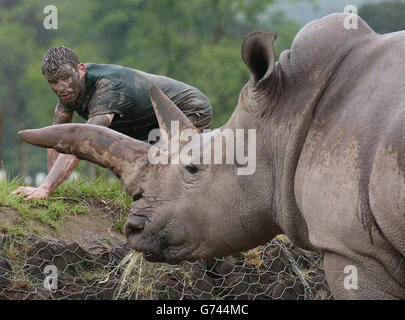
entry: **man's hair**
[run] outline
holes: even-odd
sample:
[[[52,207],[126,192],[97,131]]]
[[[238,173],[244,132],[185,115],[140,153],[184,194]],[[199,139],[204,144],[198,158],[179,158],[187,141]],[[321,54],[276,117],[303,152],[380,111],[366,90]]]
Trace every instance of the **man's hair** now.
[[[42,72],[45,76],[45,73],[49,73],[53,74],[63,65],[68,65],[72,67],[76,70],[78,65],[80,62],[78,56],[74,53],[72,49],[61,45],[57,46],[51,47],[45,55],[42,61],[42,67],[41,65]]]

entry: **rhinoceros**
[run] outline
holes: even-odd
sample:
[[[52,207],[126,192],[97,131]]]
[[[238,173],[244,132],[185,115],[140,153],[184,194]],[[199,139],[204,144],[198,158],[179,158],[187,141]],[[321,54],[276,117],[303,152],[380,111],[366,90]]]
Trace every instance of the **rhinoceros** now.
[[[225,125],[211,132],[197,132],[191,123],[158,88],[152,86],[150,94],[161,129],[170,129],[174,120],[179,122],[178,130],[192,129],[196,137],[213,139],[226,129],[256,129],[256,164],[254,172],[248,175],[237,174],[242,164],[202,164],[198,161],[187,163],[150,164],[148,153],[153,146],[102,127],[82,124],[65,124],[19,132],[21,137],[32,144],[53,148],[62,153],[69,153],[111,169],[134,200],[125,228],[126,236],[131,247],[144,252],[146,259],[170,263],[226,255],[261,245],[282,232],[302,249],[322,251],[324,268],[328,283],[336,299],[405,299],[405,98],[405,32],[378,35],[359,17],[357,29],[345,29],[346,14],[333,14],[307,24],[296,35],[290,50],[283,51],[277,62],[273,46],[277,34],[258,30],[246,36],[242,45],[242,59],[250,71],[250,79],[241,91],[236,109]],[[212,144],[201,144],[201,148],[212,148]]]

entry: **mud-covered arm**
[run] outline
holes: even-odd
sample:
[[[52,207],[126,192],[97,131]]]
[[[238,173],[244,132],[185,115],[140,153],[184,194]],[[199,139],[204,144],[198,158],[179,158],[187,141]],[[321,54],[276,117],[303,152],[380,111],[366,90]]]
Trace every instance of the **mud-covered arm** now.
[[[40,199],[48,197],[64,180],[69,177],[78,164],[80,160],[76,156],[72,155],[63,154],[59,154],[55,162],[47,176],[38,188],[26,187],[21,187],[14,192],[16,194],[22,193],[28,196],[25,200],[34,199]],[[87,123],[96,125],[100,125],[108,127],[111,123],[114,117],[114,113],[108,114],[100,115],[90,118]]]
[[[68,123],[72,122],[73,115],[73,111],[63,108],[58,102],[58,104],[55,109],[54,116],[53,125]],[[49,173],[51,169],[55,162],[58,157],[59,153],[55,150],[50,148],[51,149],[47,149],[47,165],[48,171]]]

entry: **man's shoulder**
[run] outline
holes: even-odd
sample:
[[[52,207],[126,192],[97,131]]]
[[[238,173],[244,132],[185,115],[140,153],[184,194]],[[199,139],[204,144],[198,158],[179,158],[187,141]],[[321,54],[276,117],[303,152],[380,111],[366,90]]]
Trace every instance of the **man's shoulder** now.
[[[124,75],[132,76],[138,79],[146,79],[152,81],[160,80],[178,82],[178,81],[173,79],[166,76],[149,73],[135,68],[113,64],[85,63],[86,70],[90,74],[100,76],[117,76],[121,77]]]
[[[115,83],[120,83],[129,85],[135,81],[140,79],[144,79],[148,78],[148,74],[136,69],[125,67],[120,65],[112,64],[106,64],[86,63],[86,77],[92,84],[97,84],[101,81],[108,80]]]
[[[144,95],[148,95],[149,89],[152,85],[156,85],[162,89],[167,96],[173,97],[185,91],[196,90],[194,87],[182,82],[163,75],[158,75],[132,68],[114,64],[105,64],[87,63],[85,64],[87,71],[86,76],[89,86],[97,90],[101,88],[107,88],[119,91],[127,91],[128,95],[137,98]]]
[[[97,75],[108,75],[125,71],[129,71],[129,68],[124,67],[119,65],[111,64],[106,64],[88,63],[83,64],[85,65],[87,73]]]

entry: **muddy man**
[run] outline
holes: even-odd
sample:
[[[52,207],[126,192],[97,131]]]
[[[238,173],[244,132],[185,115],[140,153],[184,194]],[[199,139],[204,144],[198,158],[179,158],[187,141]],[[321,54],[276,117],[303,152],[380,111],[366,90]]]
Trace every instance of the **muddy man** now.
[[[45,55],[42,62],[42,72],[58,99],[54,115],[54,125],[72,122],[72,118],[75,111],[90,124],[105,126],[124,134],[140,140],[147,140],[150,131],[159,127],[149,95],[149,90],[152,85],[159,87],[179,108],[193,123],[199,129],[211,128],[212,108],[208,99],[201,91],[187,84],[162,76],[150,74],[138,70],[110,64],[81,63],[76,55],[71,49],[64,46],[54,46]],[[55,149],[48,149],[47,157],[49,174],[38,188],[30,187],[20,187],[12,193],[17,194],[25,194],[27,199],[40,199],[45,198],[70,175],[78,164],[79,160],[75,155],[59,154]]]

